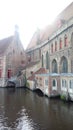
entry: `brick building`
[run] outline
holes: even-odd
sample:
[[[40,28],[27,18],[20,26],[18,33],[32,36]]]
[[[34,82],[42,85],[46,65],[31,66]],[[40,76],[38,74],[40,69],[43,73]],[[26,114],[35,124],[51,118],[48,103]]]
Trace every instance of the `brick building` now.
[[[26,60],[24,49],[20,40],[18,31],[16,30],[15,29],[15,33],[14,35],[1,40],[0,41],[0,86],[3,87],[5,86],[8,79],[13,76],[18,75],[19,71],[22,70],[25,65],[25,58]]]
[[[26,51],[27,54],[30,58],[30,62],[32,62],[33,60],[33,62],[37,60],[37,56],[38,58],[40,63],[40,67],[43,67],[47,69],[47,72],[58,73],[64,73],[73,72],[73,1],[63,12],[58,15],[55,21],[51,26],[47,26],[44,30],[40,30],[38,33],[38,31],[36,32],[28,46],[27,50]],[[38,41],[37,39],[39,39],[39,42]],[[39,34],[39,38],[38,37]]]
[[[40,69],[41,67],[47,70],[46,75],[45,77],[45,75],[41,74],[34,75],[38,77],[37,82],[38,86],[37,84],[36,88],[39,88],[43,93],[48,95],[49,96],[51,96],[53,93],[53,96],[60,94],[65,94],[65,96],[68,94],[70,95],[72,101],[73,99],[73,78],[71,81],[70,79],[73,74],[72,75],[73,71],[73,1],[71,4],[58,15],[55,21],[52,25],[46,27],[45,29],[37,31],[33,36],[30,43],[29,44],[26,51],[27,55],[28,56],[30,60],[29,61],[29,65],[32,63],[36,62],[35,66],[29,67],[29,72],[30,74],[32,70],[34,73],[34,68],[35,68]],[[67,88],[69,88],[70,90],[67,89],[68,93],[67,93],[65,92],[67,91],[63,92],[62,87],[66,88],[64,90]],[[64,80],[65,77],[64,85],[66,82],[66,85],[62,86],[62,81],[60,80]],[[37,68],[37,62],[35,61],[39,61],[39,67]],[[46,80],[45,79],[47,75],[48,79],[47,82],[47,86],[46,84]],[[54,91],[53,92],[53,87],[56,90]],[[28,70],[28,65],[27,68]],[[39,80],[42,79],[44,80]],[[50,89],[51,91],[48,90]],[[50,80],[49,78],[50,76]],[[69,80],[67,79],[69,78]],[[50,91],[50,95],[49,94]],[[59,76],[56,76],[57,75]],[[67,81],[68,80],[68,83]],[[31,85],[30,86],[31,88]]]

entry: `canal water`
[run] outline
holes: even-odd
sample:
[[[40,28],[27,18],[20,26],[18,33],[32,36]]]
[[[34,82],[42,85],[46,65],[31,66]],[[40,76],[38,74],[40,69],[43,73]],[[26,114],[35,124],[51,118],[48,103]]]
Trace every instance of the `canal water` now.
[[[40,96],[33,92],[26,89],[19,89],[13,90],[9,89],[0,89],[0,130],[73,130],[73,103],[66,103],[58,99],[48,99],[48,98],[44,96],[45,97]]]

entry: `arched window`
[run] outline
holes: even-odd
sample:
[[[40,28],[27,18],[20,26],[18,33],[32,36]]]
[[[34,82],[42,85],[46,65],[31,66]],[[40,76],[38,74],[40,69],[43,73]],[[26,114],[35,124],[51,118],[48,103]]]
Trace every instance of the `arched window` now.
[[[61,59],[61,64],[60,62],[61,68],[61,73],[67,73],[68,71],[68,62],[66,58],[66,57],[63,56]]]
[[[56,85],[56,80],[53,80],[53,87],[57,86]]]
[[[69,88],[72,89],[73,89],[73,80],[70,80],[69,84]]]
[[[66,36],[65,34],[64,41],[64,46],[67,46],[68,42],[67,34]]]
[[[2,64],[2,60],[0,58],[0,64]]]
[[[52,71],[53,73],[57,73],[57,61],[54,59],[52,62]]]
[[[64,79],[62,79],[62,88],[66,88],[67,86],[67,81]]]
[[[49,59],[48,51],[46,54],[46,69],[50,68],[49,67],[49,62],[48,57]]]
[[[71,49],[73,50],[73,32],[72,31],[71,38]],[[73,74],[73,58],[71,58],[71,71]],[[73,57],[73,52],[72,50],[72,54],[71,54]]]
[[[58,80],[54,79],[52,81],[52,90],[57,90],[57,81]]]
[[[44,56],[42,54],[42,67],[44,67]]]
[[[72,32],[71,39],[71,46],[73,49],[73,34]]]
[[[11,71],[12,70],[8,69],[8,72],[7,75],[9,79],[11,76]]]
[[[51,53],[53,53],[53,43],[51,46]]]
[[[55,51],[57,51],[57,41],[55,41]]]
[[[60,38],[59,50],[60,49],[62,49],[62,39]]]
[[[0,68],[0,78],[2,78],[2,70]]]

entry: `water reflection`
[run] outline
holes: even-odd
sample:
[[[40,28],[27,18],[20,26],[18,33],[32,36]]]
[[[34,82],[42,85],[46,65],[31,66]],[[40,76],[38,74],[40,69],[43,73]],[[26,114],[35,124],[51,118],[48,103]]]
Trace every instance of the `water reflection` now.
[[[49,100],[49,99],[43,96],[43,97],[38,96],[37,94],[27,90],[21,89],[16,89],[14,92],[10,90],[9,92],[7,89],[0,89],[0,130],[56,130],[72,130],[73,128],[73,103],[64,103],[58,99],[53,99]]]

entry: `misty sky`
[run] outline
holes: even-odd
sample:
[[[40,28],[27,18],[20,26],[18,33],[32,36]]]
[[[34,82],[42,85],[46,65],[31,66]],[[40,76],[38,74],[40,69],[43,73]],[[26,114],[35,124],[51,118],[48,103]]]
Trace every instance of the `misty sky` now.
[[[26,48],[32,37],[34,32],[38,29],[37,28],[41,29],[53,22],[53,21],[60,12],[73,1],[71,0],[0,0],[0,39],[1,39],[8,36],[12,35],[14,32],[14,27],[16,23],[19,27],[20,37],[23,44],[24,48]]]

